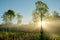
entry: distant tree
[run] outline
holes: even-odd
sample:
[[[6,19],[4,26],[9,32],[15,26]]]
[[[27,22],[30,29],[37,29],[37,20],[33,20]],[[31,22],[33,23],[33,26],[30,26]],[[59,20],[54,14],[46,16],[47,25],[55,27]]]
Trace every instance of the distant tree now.
[[[54,11],[53,16],[54,17],[59,17],[59,13],[56,11]]]
[[[21,24],[22,20],[22,15],[21,15],[18,13],[19,14],[15,14],[17,15],[17,20],[18,18],[17,24]]]
[[[9,10],[3,14],[3,21],[6,23],[11,23],[12,20],[15,16],[15,12],[13,10]]]

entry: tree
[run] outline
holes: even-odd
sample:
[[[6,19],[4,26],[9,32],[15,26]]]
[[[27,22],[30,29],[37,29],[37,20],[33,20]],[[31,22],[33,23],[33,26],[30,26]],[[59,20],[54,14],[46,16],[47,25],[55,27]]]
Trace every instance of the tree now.
[[[40,37],[41,39],[39,40],[45,40],[47,38],[44,39],[43,33],[44,35],[42,25],[42,20],[43,16],[46,16],[44,14],[49,11],[47,10],[49,9],[47,5],[41,1],[38,1],[34,4],[36,4],[36,10],[39,14],[39,15],[41,18],[41,32],[39,33],[41,33]]]
[[[12,20],[15,16],[15,12],[13,10],[9,10],[3,14],[3,21],[6,23],[11,23]]]
[[[47,5],[41,1],[38,1],[35,3],[36,7],[36,11],[38,11],[40,15],[40,16],[44,16],[45,13],[48,12],[48,8],[49,9]]]
[[[18,13],[19,14],[15,14],[17,15],[17,20],[18,18],[17,24],[21,24],[22,20],[22,15],[21,15]]]
[[[59,13],[56,11],[54,11],[53,16],[54,17],[58,18],[59,17]]]

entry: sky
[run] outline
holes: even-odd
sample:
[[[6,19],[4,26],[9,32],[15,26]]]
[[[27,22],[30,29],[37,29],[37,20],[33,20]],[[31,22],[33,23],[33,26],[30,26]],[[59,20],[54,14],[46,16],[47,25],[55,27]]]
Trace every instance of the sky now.
[[[15,13],[20,13],[23,17],[22,23],[28,23],[28,22],[32,21],[32,13],[35,9],[35,2],[40,1],[44,2],[45,3],[46,3],[49,8],[49,12],[53,12],[55,10],[60,13],[60,0],[0,0],[0,23],[2,23],[2,18],[3,20],[2,16],[4,13],[5,12],[10,9],[14,10]],[[16,19],[14,19],[13,22],[16,22]]]

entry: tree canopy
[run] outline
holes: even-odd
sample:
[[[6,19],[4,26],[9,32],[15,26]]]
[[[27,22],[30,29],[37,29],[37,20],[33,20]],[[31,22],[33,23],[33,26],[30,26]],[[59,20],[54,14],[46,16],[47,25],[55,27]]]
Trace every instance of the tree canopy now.
[[[44,16],[45,13],[48,12],[48,8],[49,9],[47,5],[43,2],[42,1],[38,1],[35,3],[36,7],[36,11],[38,11],[40,15],[40,16]]]
[[[12,20],[15,16],[15,12],[13,10],[9,10],[3,14],[3,21],[7,23],[11,23]]]

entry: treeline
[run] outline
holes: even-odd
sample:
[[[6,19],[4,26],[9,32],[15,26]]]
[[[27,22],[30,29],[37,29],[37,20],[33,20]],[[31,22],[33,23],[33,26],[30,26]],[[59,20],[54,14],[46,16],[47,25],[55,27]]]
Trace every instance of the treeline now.
[[[56,20],[57,18],[60,19],[60,16],[58,12],[56,11],[53,12],[51,16],[51,13],[49,13],[49,7],[48,7],[46,3],[45,5],[45,3],[41,1],[37,1],[35,4],[35,8],[33,12],[32,13],[32,22],[35,23],[39,22],[41,19],[41,17],[45,19],[50,19],[48,20],[52,19]],[[3,23],[8,24],[8,23],[12,23],[12,21],[15,17],[17,21],[17,24],[21,24],[22,23],[23,15],[22,15],[19,13],[15,13],[14,10],[8,10],[5,12],[4,13],[2,16],[3,19]]]
[[[19,13],[17,13],[15,14],[14,10],[9,10],[5,12],[4,13],[2,17],[3,19],[3,23],[8,24],[12,23],[12,21],[16,16],[17,22],[17,24],[21,24],[22,20],[22,15]]]

